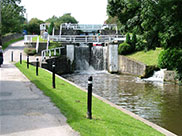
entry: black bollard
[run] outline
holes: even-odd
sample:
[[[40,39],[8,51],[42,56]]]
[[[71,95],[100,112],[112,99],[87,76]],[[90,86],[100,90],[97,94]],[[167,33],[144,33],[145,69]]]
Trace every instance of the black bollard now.
[[[29,69],[29,56],[27,56],[27,69]]]
[[[20,64],[22,64],[22,53],[20,53]]]
[[[92,111],[91,113],[92,107],[92,77],[91,75],[88,79],[88,93],[87,106],[87,117],[88,119],[92,119]]]
[[[13,50],[11,53],[11,62],[13,62]]]
[[[52,87],[55,88],[55,62],[53,62],[52,69]]]
[[[36,76],[38,76],[38,71],[39,59],[37,57],[36,62]]]

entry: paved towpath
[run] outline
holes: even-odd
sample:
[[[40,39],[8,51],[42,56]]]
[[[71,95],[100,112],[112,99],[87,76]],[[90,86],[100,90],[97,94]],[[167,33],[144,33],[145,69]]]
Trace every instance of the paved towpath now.
[[[73,131],[71,127],[66,123],[66,119],[54,105],[55,104],[51,103],[49,98],[43,95],[43,93],[33,84],[15,67],[13,63],[10,62],[11,51],[15,52],[14,53],[14,61],[18,61],[20,52],[22,52],[24,47],[23,42],[24,41],[20,41],[13,44],[8,47],[4,52],[4,63],[0,69],[0,135],[3,136],[76,136],[80,135],[77,132]],[[23,58],[26,59],[25,55],[23,55]],[[36,59],[33,56],[32,59]]]

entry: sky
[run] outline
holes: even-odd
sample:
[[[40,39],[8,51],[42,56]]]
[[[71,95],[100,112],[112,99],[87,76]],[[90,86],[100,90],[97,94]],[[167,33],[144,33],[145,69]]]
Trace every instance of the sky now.
[[[66,13],[71,13],[72,16],[75,17],[76,20],[79,21],[79,24],[103,24],[104,22],[107,18],[106,10],[107,4],[107,0],[21,0],[21,5],[25,7],[28,19],[29,20],[34,17],[35,17],[44,21],[54,15],[58,17],[59,17]]]

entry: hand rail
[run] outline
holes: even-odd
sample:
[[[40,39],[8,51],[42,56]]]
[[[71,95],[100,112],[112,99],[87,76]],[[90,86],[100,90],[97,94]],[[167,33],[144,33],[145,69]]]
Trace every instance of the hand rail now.
[[[95,35],[53,35],[55,36],[50,36],[50,39],[54,41],[70,42],[75,43],[86,43],[101,42],[112,42],[116,40],[119,41],[125,41],[125,39],[126,39],[124,35],[99,35],[101,36]]]
[[[53,56],[52,55],[52,50],[54,54],[55,57],[58,49],[59,53],[60,56],[61,54],[61,49],[64,49],[64,47],[55,47],[57,48],[50,49],[46,50],[48,49],[44,50],[41,51],[41,56],[42,60],[45,60],[46,56],[46,53],[49,53],[49,57]]]

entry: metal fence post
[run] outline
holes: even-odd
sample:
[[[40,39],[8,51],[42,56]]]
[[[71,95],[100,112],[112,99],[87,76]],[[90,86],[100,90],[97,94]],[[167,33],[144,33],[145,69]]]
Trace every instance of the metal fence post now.
[[[88,93],[87,106],[87,117],[88,119],[92,119],[92,110],[91,112],[92,108],[92,77],[91,75],[88,79]]]
[[[11,62],[13,62],[13,50],[11,53]]]
[[[29,56],[27,56],[27,69],[29,69]]]
[[[20,64],[22,64],[22,53],[20,53]]]
[[[36,76],[38,76],[38,69],[39,59],[37,57],[36,62]]]
[[[55,62],[53,62],[52,67],[52,87],[55,88],[56,88],[55,83]]]

